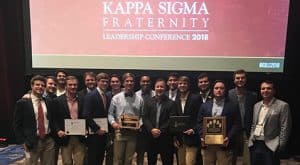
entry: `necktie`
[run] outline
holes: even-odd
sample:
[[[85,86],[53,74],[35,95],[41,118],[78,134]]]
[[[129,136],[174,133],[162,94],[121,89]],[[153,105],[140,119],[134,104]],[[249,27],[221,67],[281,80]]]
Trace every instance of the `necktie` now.
[[[106,111],[107,100],[106,95],[103,93],[101,93],[101,95],[103,103],[104,108]]]
[[[45,131],[44,118],[44,114],[42,105],[40,101],[38,103],[38,129],[40,138],[44,138],[45,136]]]

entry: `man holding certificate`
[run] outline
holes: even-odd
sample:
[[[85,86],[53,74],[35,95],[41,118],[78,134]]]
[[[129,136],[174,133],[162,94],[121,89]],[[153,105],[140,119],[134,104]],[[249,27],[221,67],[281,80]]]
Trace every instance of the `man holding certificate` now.
[[[81,98],[78,97],[77,93],[78,81],[75,76],[67,76],[66,81],[66,92],[62,95],[53,100],[54,109],[56,112],[56,116],[55,120],[56,126],[56,131],[58,138],[57,142],[61,147],[62,164],[71,165],[73,164],[78,165],[83,164],[86,149],[84,144],[86,128],[85,125],[85,121],[82,117],[82,105]]]
[[[87,140],[88,152],[87,150],[88,158],[88,165],[102,164],[104,159],[106,143],[107,141],[108,125],[107,114],[110,101],[106,94],[109,83],[109,75],[106,73],[100,73],[96,76],[97,88],[86,95],[84,101],[84,110],[83,114],[87,121],[87,124],[89,128],[89,134]]]
[[[136,147],[136,138],[137,132],[140,127],[142,123],[143,103],[143,99],[139,96],[134,93],[134,75],[130,73],[125,73],[122,77],[123,82],[124,90],[113,97],[109,108],[109,112],[108,116],[109,122],[113,128],[115,132],[114,147],[114,157],[113,164],[116,165],[128,164],[132,164],[133,155],[134,155]]]
[[[197,125],[199,134],[201,139],[202,147],[202,156],[204,165],[209,164],[213,164],[232,165],[232,140],[234,136],[238,133],[241,124],[239,111],[238,106],[225,97],[225,83],[220,80],[216,80],[213,86],[213,92],[214,98],[202,104],[199,111]]]

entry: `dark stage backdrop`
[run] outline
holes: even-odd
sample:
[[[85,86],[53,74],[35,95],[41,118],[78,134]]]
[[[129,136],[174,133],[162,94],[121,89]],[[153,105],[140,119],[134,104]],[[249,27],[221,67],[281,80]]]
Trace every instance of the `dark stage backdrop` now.
[[[12,119],[15,102],[29,89],[29,80],[32,75],[25,75],[25,47],[23,27],[22,0],[0,0],[0,76],[0,130],[0,137],[7,137],[10,143],[14,143],[14,138],[12,128]],[[300,143],[297,141],[300,137],[296,130],[299,129],[300,121],[298,118],[300,117],[300,111],[298,110],[300,106],[299,97],[299,84],[296,80],[298,75],[296,71],[298,63],[296,59],[299,54],[299,40],[298,36],[300,27],[299,25],[300,21],[300,7],[299,0],[291,0],[288,28],[285,67],[284,73],[274,73],[270,74],[264,73],[249,73],[249,88],[258,92],[259,82],[263,79],[269,77],[273,79],[277,85],[278,94],[277,92],[277,97],[285,100],[290,104],[293,117],[293,128],[289,148],[289,153],[294,154],[299,154]],[[228,82],[229,87],[232,87],[232,73],[228,72],[209,72],[211,79],[223,79]],[[154,78],[159,77],[165,77],[170,71],[156,71],[158,70],[148,71],[130,70],[138,76],[145,72]],[[121,74],[129,70],[93,70],[94,72],[105,71],[109,73],[117,73]],[[44,69],[36,73],[43,75],[53,74],[54,69]],[[183,71],[178,74],[184,74],[194,78],[201,72],[185,72]],[[77,70],[74,67],[74,70],[67,70],[72,74],[79,76],[86,70]],[[196,79],[191,79],[194,84]]]

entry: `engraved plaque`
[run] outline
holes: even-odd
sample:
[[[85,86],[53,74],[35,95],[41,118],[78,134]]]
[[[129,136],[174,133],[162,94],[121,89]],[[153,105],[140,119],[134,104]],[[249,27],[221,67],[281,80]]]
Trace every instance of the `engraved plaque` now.
[[[119,122],[121,126],[121,128],[134,129],[139,129],[139,117],[137,116],[125,114],[123,115],[121,115],[120,118],[120,122]]]
[[[170,116],[169,121],[169,130],[171,133],[175,133],[176,134],[181,133],[185,131],[190,128],[189,125],[190,120],[190,116]]]
[[[224,143],[224,139],[226,136],[226,117],[223,117],[219,116],[221,117],[204,117],[203,122],[203,132],[204,144],[207,145],[221,145]]]

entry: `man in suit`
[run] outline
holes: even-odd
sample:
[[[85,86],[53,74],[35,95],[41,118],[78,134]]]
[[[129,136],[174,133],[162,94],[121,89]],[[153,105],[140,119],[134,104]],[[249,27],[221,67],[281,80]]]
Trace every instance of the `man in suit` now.
[[[55,77],[53,76],[47,76],[46,79],[46,86],[45,90],[43,94],[43,97],[46,97],[50,99],[53,99],[57,97],[56,94],[57,86],[57,82]]]
[[[220,80],[216,80],[213,86],[213,92],[214,98],[202,104],[200,110],[198,117],[197,126],[199,134],[201,139],[202,145],[202,152],[201,150],[204,165],[210,164],[214,164],[231,165],[232,163],[232,142],[233,138],[238,132],[240,128],[240,117],[239,112],[238,105],[232,102],[226,98],[226,90],[224,81]],[[224,116],[226,119],[226,136],[224,139],[223,144],[219,146],[211,145],[204,145],[205,143],[203,135],[203,129],[204,131],[203,125],[204,117],[217,117],[219,116]]]
[[[177,90],[178,84],[178,80],[179,76],[178,73],[174,72],[170,72],[172,73],[169,73],[167,80],[168,91],[167,89],[166,94],[169,98],[170,99],[174,101],[177,99],[178,95],[178,88]]]
[[[96,88],[96,77],[94,73],[92,72],[85,72],[83,76],[84,80],[85,88],[80,91],[79,91],[78,95],[83,98],[86,94],[92,91]]]
[[[190,91],[190,81],[188,77],[186,76],[181,76],[178,80],[178,85],[179,95],[175,101],[175,105],[176,113],[177,116],[189,116],[190,120],[189,124],[189,128],[180,133],[175,141],[175,145],[178,149],[177,154],[178,152],[178,161],[180,165],[185,164],[190,164],[192,165],[196,163],[196,154],[200,144],[200,140],[196,130],[197,117],[201,103],[198,95],[192,94]]]
[[[58,69],[55,74],[56,75],[57,83],[57,88],[56,95],[59,96],[65,93],[66,79],[67,73],[66,71],[62,69]]]
[[[242,129],[237,134],[234,139],[233,154],[233,161],[232,159],[233,165],[237,164],[236,163],[238,155],[242,155],[243,159],[243,165],[250,165],[250,155],[248,147],[248,139],[249,139],[252,122],[253,114],[253,107],[254,105],[257,101],[257,95],[255,92],[247,90],[246,83],[247,85],[247,79],[246,72],[243,70],[238,70],[233,73],[233,79],[235,86],[235,88],[229,90],[228,95],[230,100],[239,105],[239,107],[241,118]]]
[[[26,159],[26,164],[31,165],[37,165],[40,158],[40,163],[44,165],[55,165],[54,156],[55,152],[54,149],[55,143],[53,139],[53,132],[54,128],[53,117],[53,113],[51,110],[51,105],[48,99],[43,98],[42,96],[44,92],[45,86],[46,81],[44,77],[38,75],[31,78],[31,91],[29,99],[21,99],[17,101],[15,108],[13,124],[17,143],[22,144],[25,150],[30,155]]]
[[[285,102],[274,97],[275,92],[274,83],[268,80],[262,82],[260,86],[260,93],[262,97],[262,101],[255,104],[254,109],[253,119],[249,141],[250,152],[251,156],[251,164],[254,165],[264,164],[265,165],[279,165],[280,163],[278,152],[279,153],[283,151],[287,143],[290,134],[291,126],[291,115],[289,105]]]
[[[210,87],[210,83],[209,79],[208,74],[204,72],[205,73],[201,73],[197,78],[197,85],[199,89],[199,94],[202,102],[204,103],[209,100],[213,98],[213,97]]]
[[[91,92],[86,95],[84,100],[84,110],[83,114],[87,121],[87,124],[90,130],[89,133],[87,140],[88,152],[87,150],[88,158],[88,164],[91,165],[102,165],[104,158],[105,150],[107,139],[107,135],[108,131],[107,128],[103,128],[103,126],[96,123],[94,119],[97,118],[103,118],[107,120],[108,110],[110,102],[110,99],[107,97],[106,92],[107,89],[109,84],[109,75],[106,73],[99,73],[96,77],[97,84],[97,88]]]
[[[55,114],[56,132],[58,137],[57,141],[60,146],[61,150],[62,162],[65,165],[82,165],[86,151],[85,143],[84,145],[85,136],[73,135],[68,135],[65,131],[65,119],[83,119],[82,114],[82,99],[77,95],[78,81],[75,76],[66,76],[66,93],[56,98],[53,102],[53,106],[55,110]]]
[[[155,96],[145,100],[144,105],[144,114],[143,119],[144,127],[146,128],[147,134],[149,141],[149,146],[147,151],[148,157],[148,164],[156,164],[157,160],[157,154],[160,154],[163,164],[169,165],[173,164],[173,153],[172,149],[173,145],[173,140],[172,136],[168,131],[168,123],[169,117],[175,115],[174,106],[174,102],[169,99],[165,94],[166,86],[164,79],[157,79],[155,83]]]

